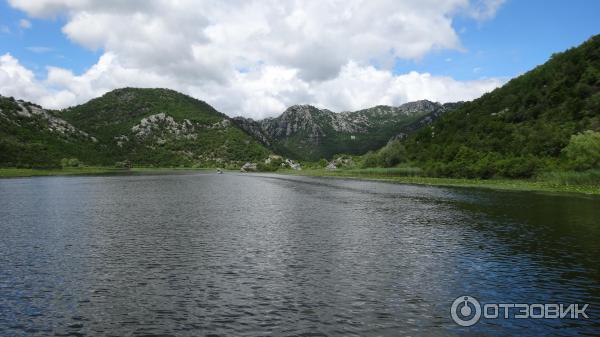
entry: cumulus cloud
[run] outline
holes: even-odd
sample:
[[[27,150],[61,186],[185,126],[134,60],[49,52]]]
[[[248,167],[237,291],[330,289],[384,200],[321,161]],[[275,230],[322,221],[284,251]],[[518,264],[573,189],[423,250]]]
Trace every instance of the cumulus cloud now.
[[[393,63],[398,59],[418,59],[435,49],[462,49],[460,40],[452,25],[452,16],[462,13],[478,19],[490,18],[501,4],[501,0],[387,0],[377,1],[355,0],[299,1],[254,0],[207,1],[181,0],[176,2],[163,0],[103,1],[81,0],[9,0],[11,5],[36,18],[66,17],[66,24],[61,29],[68,39],[86,48],[103,52],[97,63],[83,74],[73,74],[70,70],[49,67],[47,79],[37,80],[32,76],[28,80],[46,92],[30,99],[57,107],[79,103],[118,87],[129,86],[173,88],[207,101],[227,114],[259,117],[277,114],[291,104],[310,103],[336,110],[351,110],[379,104],[398,104],[420,98],[442,101],[473,98],[501,83],[497,80],[468,81],[461,82],[424,73],[392,74]]]
[[[7,96],[13,96],[34,101],[38,101],[45,96],[47,92],[43,85],[36,80],[33,72],[21,65],[11,54],[8,53],[0,56],[0,94]]]

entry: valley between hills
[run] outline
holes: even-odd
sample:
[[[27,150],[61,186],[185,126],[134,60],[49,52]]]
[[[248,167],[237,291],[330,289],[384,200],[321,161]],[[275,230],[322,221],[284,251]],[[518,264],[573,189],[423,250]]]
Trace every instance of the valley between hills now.
[[[259,120],[225,115],[205,102],[172,90],[155,88],[124,88],[111,91],[86,103],[61,110],[51,110],[17,98],[0,96],[0,177],[84,174],[138,172],[155,172],[167,169],[189,170],[205,168],[325,176],[383,179],[399,182],[439,185],[482,186],[514,189],[600,193],[600,36],[595,36],[579,46],[552,56],[547,62],[510,81],[503,86],[470,102],[440,103],[423,100],[396,106],[377,106],[356,111],[335,112],[309,105],[293,105],[276,117]]]

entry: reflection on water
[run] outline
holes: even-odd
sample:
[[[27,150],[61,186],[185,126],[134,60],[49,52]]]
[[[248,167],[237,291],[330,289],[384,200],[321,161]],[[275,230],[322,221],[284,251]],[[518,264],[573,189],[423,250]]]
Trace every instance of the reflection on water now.
[[[507,335],[527,331],[528,335],[561,335],[596,334],[600,328],[600,198],[410,186],[381,183],[269,175],[192,174],[186,175],[87,177],[51,177],[0,181],[0,331],[7,336],[36,335],[119,336],[187,335],[260,336],[264,335],[347,336],[450,335],[475,334]],[[484,320],[469,329],[453,324],[448,311],[453,300],[464,293],[485,302],[520,303],[590,303],[588,320]]]

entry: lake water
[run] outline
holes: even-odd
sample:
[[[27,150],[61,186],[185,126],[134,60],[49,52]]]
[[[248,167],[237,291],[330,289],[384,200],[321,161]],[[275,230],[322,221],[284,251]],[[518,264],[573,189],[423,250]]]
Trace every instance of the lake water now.
[[[340,336],[538,335],[600,335],[600,198],[470,189],[426,187],[318,178],[259,175],[196,173],[190,174],[86,177],[52,177],[0,180],[0,336]],[[450,317],[450,304],[461,295],[471,295],[482,303],[588,303],[587,319],[483,319],[472,327],[459,327]]]

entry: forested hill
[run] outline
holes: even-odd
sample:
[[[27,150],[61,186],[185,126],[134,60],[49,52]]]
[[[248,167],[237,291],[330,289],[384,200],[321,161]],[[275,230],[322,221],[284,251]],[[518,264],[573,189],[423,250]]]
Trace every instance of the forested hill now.
[[[424,167],[433,175],[477,177],[505,176],[514,177],[529,177],[544,169],[576,166],[564,150],[573,135],[589,130],[600,131],[600,35],[596,35],[578,47],[554,55],[544,64],[512,80],[500,88],[441,116],[437,121],[416,133],[405,142],[409,157]],[[580,138],[580,142],[594,142],[598,135],[587,131],[587,139]],[[582,152],[598,151],[591,148]]]
[[[0,167],[50,167],[64,164],[65,159],[75,163],[110,166],[125,162],[135,165],[172,166],[231,166],[238,167],[247,161],[261,160],[268,156],[271,152],[232,122],[229,118],[204,102],[172,90],[158,89],[122,88],[109,92],[84,104],[60,111],[47,110],[37,105],[12,98],[0,96]]]

